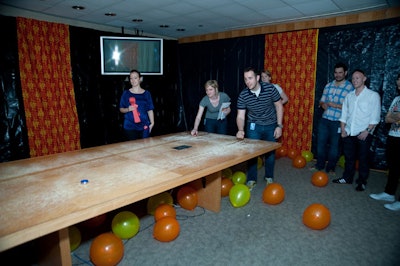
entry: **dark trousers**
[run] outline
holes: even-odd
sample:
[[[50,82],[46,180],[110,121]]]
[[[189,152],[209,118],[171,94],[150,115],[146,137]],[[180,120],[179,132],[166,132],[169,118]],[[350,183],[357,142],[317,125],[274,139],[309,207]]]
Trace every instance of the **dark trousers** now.
[[[227,120],[225,119],[221,120],[213,119],[205,119],[204,128],[205,126],[205,131],[210,133],[225,134],[226,136],[227,132]]]
[[[361,140],[356,137],[358,136],[350,136],[343,138],[343,151],[345,158],[345,169],[342,177],[349,182],[353,182],[354,177],[356,169],[356,164],[357,158],[359,162],[358,173],[358,178],[356,181],[357,184],[362,184],[366,185],[369,174],[369,150],[371,145],[372,139],[372,135],[369,134],[365,140]]]
[[[387,141],[387,147],[386,152],[389,172],[387,182],[385,189],[385,192],[391,195],[395,195],[400,177],[400,163],[399,159],[400,143],[400,137],[396,137],[388,136]],[[399,200],[400,202],[400,198],[399,196]]]

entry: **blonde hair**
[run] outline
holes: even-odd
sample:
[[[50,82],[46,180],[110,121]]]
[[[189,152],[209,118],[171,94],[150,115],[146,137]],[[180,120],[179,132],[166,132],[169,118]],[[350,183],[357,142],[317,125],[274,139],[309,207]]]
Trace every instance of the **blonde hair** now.
[[[217,95],[219,93],[218,86],[218,82],[215,80],[209,80],[205,83],[204,87],[205,89],[209,86],[213,87],[215,90]]]
[[[263,70],[262,73],[264,73],[268,76],[271,77],[272,76],[270,71],[268,70]]]

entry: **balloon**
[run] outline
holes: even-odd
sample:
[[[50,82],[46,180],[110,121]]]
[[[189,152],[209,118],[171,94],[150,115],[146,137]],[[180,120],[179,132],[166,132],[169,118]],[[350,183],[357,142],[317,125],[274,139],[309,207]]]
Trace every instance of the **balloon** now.
[[[277,149],[276,150],[275,154],[276,158],[279,158],[287,156],[288,151],[286,150],[288,149],[282,146]]]
[[[97,227],[104,223],[107,217],[107,214],[102,214],[87,220],[82,223],[82,225],[86,227],[91,228]]]
[[[227,178],[222,178],[221,181],[221,196],[224,197],[228,196],[229,194],[230,189],[231,189],[234,184],[231,179]]]
[[[247,178],[245,173],[241,171],[236,171],[232,176],[232,178],[231,178],[234,184],[244,184],[246,182]]]
[[[315,203],[308,206],[303,213],[303,224],[312,229],[319,230],[321,230],[327,227],[330,223],[331,216],[330,213],[329,209],[322,204],[316,203]]]
[[[312,152],[310,151],[302,151],[301,154],[306,160],[308,162],[312,161],[314,157]]]
[[[289,149],[288,151],[288,155],[287,155],[290,159],[294,159],[298,154],[299,156],[299,152],[297,150],[293,149]]]
[[[257,164],[257,168],[260,169],[262,168],[263,162],[262,158],[260,157],[258,157]]]
[[[345,167],[345,159],[344,155],[342,155],[339,157],[338,164],[339,166],[343,168]]]
[[[76,250],[79,246],[81,242],[81,234],[79,229],[75,226],[71,226],[68,228],[69,236],[70,246],[70,250],[72,251]]]
[[[227,168],[221,171],[223,172],[221,173],[222,177],[231,178],[233,173],[232,172],[231,168]]]
[[[306,159],[301,155],[297,155],[292,161],[292,165],[296,168],[304,168],[306,164]]]
[[[171,217],[176,218],[176,211],[174,207],[168,204],[160,204],[156,209],[154,213],[154,217],[155,221],[157,221],[165,217]]]
[[[283,186],[278,183],[271,183],[266,186],[263,192],[263,197],[262,195],[263,202],[271,205],[275,205],[281,203],[284,199],[285,195],[285,191],[283,187]]]
[[[164,217],[157,221],[154,226],[153,231],[153,237],[159,241],[162,242],[169,242],[175,239],[176,239],[180,232],[180,226],[178,222],[175,218],[171,217]]]
[[[91,244],[90,249],[90,258],[94,265],[101,266],[113,266],[118,264],[122,258],[124,254],[124,246],[122,240],[118,237],[112,233],[103,233],[96,237]]]
[[[233,207],[241,207],[245,205],[249,202],[250,198],[250,191],[248,187],[246,185],[242,184],[235,184],[231,189],[229,193],[230,201]]]
[[[323,187],[327,185],[329,180],[328,176],[325,172],[321,171],[317,171],[312,175],[311,182],[314,186],[321,187]]]
[[[178,204],[183,208],[188,210],[192,210],[197,206],[198,202],[198,198],[196,190],[189,186],[183,186],[178,190],[177,197]]]
[[[162,193],[155,195],[149,198],[147,204],[147,212],[152,215],[154,215],[154,212],[158,205],[166,203],[172,205],[173,203],[173,199],[169,192],[163,192]]]
[[[127,239],[131,238],[136,235],[139,230],[140,226],[139,218],[133,213],[129,211],[123,211],[114,216],[114,217],[112,221],[112,230],[115,235],[122,239]]]

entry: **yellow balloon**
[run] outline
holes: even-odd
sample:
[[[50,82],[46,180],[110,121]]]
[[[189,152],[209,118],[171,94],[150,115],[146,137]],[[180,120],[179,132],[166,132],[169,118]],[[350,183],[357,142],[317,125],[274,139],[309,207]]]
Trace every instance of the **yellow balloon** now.
[[[173,205],[173,199],[170,193],[166,192],[162,192],[162,193],[155,195],[149,198],[147,204],[147,212],[152,215],[154,215],[155,209],[161,204],[166,204]]]
[[[73,225],[68,228],[69,236],[70,246],[70,250],[72,251],[76,250],[79,246],[81,242],[81,235],[80,231],[77,227]]]

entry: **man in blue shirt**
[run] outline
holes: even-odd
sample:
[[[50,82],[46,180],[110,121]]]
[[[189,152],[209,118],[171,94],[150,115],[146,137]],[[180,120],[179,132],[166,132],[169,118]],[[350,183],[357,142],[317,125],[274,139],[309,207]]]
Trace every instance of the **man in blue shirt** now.
[[[317,171],[324,170],[331,175],[335,176],[335,169],[339,155],[340,125],[339,119],[341,115],[342,105],[347,94],[355,89],[350,81],[346,80],[347,72],[347,66],[342,63],[337,63],[334,68],[334,74],[335,80],[326,85],[319,103],[319,106],[324,109],[323,114],[318,126],[317,145],[317,161],[315,166],[310,169],[313,171]]]

